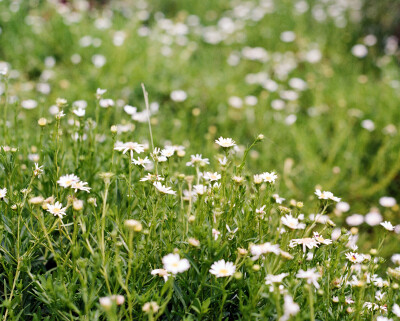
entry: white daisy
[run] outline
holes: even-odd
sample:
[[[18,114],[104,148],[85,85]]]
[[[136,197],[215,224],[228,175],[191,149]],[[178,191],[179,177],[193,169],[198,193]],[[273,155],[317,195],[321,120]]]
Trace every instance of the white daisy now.
[[[297,278],[301,278],[306,279],[308,284],[313,284],[317,289],[320,287],[317,281],[321,276],[320,273],[316,272],[316,268],[312,268],[305,271],[301,269],[299,271],[296,276]]]
[[[163,185],[159,182],[154,182],[153,184],[159,192],[166,194],[175,195],[176,193],[176,191],[174,191],[170,188],[172,187],[167,187]]]
[[[66,188],[71,187],[73,183],[76,183],[80,181],[79,177],[73,174],[69,174],[67,175],[61,176],[57,182],[60,186]]]
[[[311,249],[314,247],[318,247],[319,243],[316,239],[312,238],[303,238],[301,239],[292,239],[289,244],[289,247],[293,248],[297,246],[298,245],[302,245],[303,247],[303,252],[307,251],[306,250],[306,248]]]
[[[221,175],[216,172],[214,173],[210,172],[206,172],[203,177],[204,177],[204,179],[212,181],[217,181],[221,179]]]
[[[290,274],[287,273],[283,273],[276,275],[268,274],[265,278],[265,284],[268,285],[275,283],[282,283],[283,279]]]
[[[361,263],[365,260],[365,256],[362,254],[361,254],[354,252],[348,252],[350,253],[346,253],[345,255],[348,260],[353,263]]]
[[[209,271],[212,274],[216,275],[217,279],[219,277],[224,277],[231,276],[235,273],[236,269],[236,266],[231,262],[226,262],[223,259],[221,260],[213,263]]]
[[[304,223],[300,223],[298,218],[294,218],[291,214],[289,214],[281,218],[282,224],[286,225],[287,226],[291,229],[304,229],[306,225]]]
[[[91,188],[85,185],[89,184],[86,182],[79,181],[77,182],[73,182],[71,186],[75,191],[76,193],[79,190],[85,191],[89,193]]]
[[[163,269],[154,269],[156,270],[152,270],[151,273],[153,275],[157,275],[164,278],[165,283],[166,282],[171,274],[170,273],[169,274],[167,270]]]
[[[265,172],[261,174],[262,178],[263,178],[264,182],[272,183],[276,183],[275,182],[278,177],[275,172]]]
[[[229,148],[235,146],[237,146],[236,145],[235,141],[231,138],[223,138],[222,135],[219,139],[215,140],[215,143],[224,148]]]
[[[136,161],[136,159],[132,159],[132,163],[138,166],[146,167],[146,165],[151,164],[151,162],[148,158],[147,155],[146,157],[142,159],[143,158],[138,157]]]
[[[334,196],[333,193],[332,193],[328,191],[322,191],[318,189],[316,189],[315,193],[318,197],[320,199],[328,200],[328,199],[332,200],[336,202],[340,202],[341,199],[337,197]]]
[[[65,214],[66,216],[65,210],[66,212],[67,207],[65,207],[63,208],[61,203],[57,201],[54,205],[51,204],[47,204],[47,211],[55,216],[57,216],[60,218],[62,218]]]
[[[7,192],[7,188],[2,188],[4,189],[0,189],[0,199],[2,199],[6,197]]]
[[[131,160],[133,157],[133,152],[135,152],[139,154],[143,152],[144,152],[144,145],[134,142],[127,142],[125,143],[119,143],[115,144],[114,150],[121,151],[122,151],[124,155],[128,150],[130,152]]]
[[[175,275],[175,274],[183,272],[189,269],[190,268],[190,264],[188,260],[186,259],[181,259],[179,255],[180,254],[176,254],[172,253],[163,257],[162,261],[164,266],[164,269],[168,272],[170,272]]]
[[[385,229],[389,231],[393,231],[395,227],[393,226],[391,222],[387,221],[383,222],[379,224],[382,225]]]

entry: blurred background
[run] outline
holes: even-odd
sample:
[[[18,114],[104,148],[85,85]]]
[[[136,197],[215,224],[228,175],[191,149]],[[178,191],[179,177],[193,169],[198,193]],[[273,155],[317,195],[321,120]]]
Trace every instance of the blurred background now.
[[[34,150],[39,138],[36,121],[41,117],[52,118],[57,111],[54,105],[57,97],[65,97],[70,103],[69,118],[73,107],[86,108],[86,117],[94,119],[96,88],[105,88],[98,138],[100,144],[109,144],[105,135],[112,124],[117,124],[121,139],[139,141],[147,140],[147,119],[140,84],[145,83],[151,102],[151,118],[155,138],[158,146],[168,142],[185,146],[188,154],[201,153],[208,158],[215,147],[214,140],[220,136],[231,137],[240,144],[238,153],[259,134],[264,134],[265,140],[250,155],[249,163],[253,173],[274,170],[279,174],[279,189],[283,197],[307,201],[317,187],[332,191],[351,206],[343,205],[335,211],[339,220],[350,217],[346,223],[368,229],[372,226],[364,219],[369,212],[379,212],[384,219],[396,221],[399,217],[400,155],[399,122],[400,118],[399,40],[400,34],[400,1],[344,0],[257,0],[251,1],[193,0],[105,1],[18,1],[0,0],[0,67],[9,72],[8,99],[12,107],[12,121],[6,124],[11,133],[19,131],[26,139],[17,142],[14,135],[5,144],[25,150],[27,164],[35,159]],[[0,94],[5,98],[6,84],[4,80],[0,83]],[[75,135],[72,128],[66,135]]]

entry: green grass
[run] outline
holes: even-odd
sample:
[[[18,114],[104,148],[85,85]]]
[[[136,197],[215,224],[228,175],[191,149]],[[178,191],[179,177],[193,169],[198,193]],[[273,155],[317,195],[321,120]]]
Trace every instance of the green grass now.
[[[366,35],[360,21],[351,18],[363,12],[344,7],[342,17],[347,23],[341,28],[329,14],[335,11],[334,2],[307,1],[311,9],[302,14],[295,13],[295,1],[232,2],[228,1],[152,1],[148,3],[115,1],[86,10],[53,4],[43,1],[24,1],[18,4],[3,0],[0,4],[0,71],[5,61],[11,71],[0,78],[0,145],[0,188],[7,188],[7,194],[0,202],[0,291],[2,320],[201,320],[276,320],[289,311],[284,305],[290,295],[301,308],[292,320],[375,320],[380,314],[396,318],[391,306],[398,301],[398,272],[388,258],[397,251],[398,234],[364,224],[348,233],[345,216],[355,213],[365,214],[377,206],[385,220],[398,224],[399,206],[386,208],[379,205],[380,196],[398,196],[400,163],[398,65],[397,52],[384,51],[386,39],[378,38],[378,44],[370,47],[365,58],[356,58],[351,52],[353,45],[361,43]],[[234,17],[236,30],[218,44],[206,43],[203,36],[241,5],[250,6],[258,14],[263,7],[267,12],[258,22]],[[164,255],[175,252],[190,262],[190,269],[167,280],[151,274],[152,270],[162,268]],[[342,235],[331,244],[308,250],[314,256],[307,258],[301,247],[289,247],[290,240],[309,237],[317,230],[327,239],[342,226]],[[145,151],[133,158],[148,156],[155,168],[146,170],[131,163],[129,156],[113,149],[121,141],[145,144]],[[152,138],[148,122],[133,121],[122,107],[128,104],[146,111],[141,83],[146,86],[150,102],[158,102],[159,110],[150,116]],[[280,111],[271,107],[293,77],[306,81],[308,87]],[[351,234],[358,236],[359,252],[372,253],[355,270],[345,256]],[[283,254],[269,253],[254,261],[250,253],[238,252],[238,247],[250,251],[252,244],[278,243]],[[52,197],[68,209],[62,219],[52,215],[44,203],[35,206],[30,200],[35,196]],[[316,188],[331,191],[350,204],[350,212],[341,213],[332,201],[318,200],[314,194]],[[236,273],[226,278],[217,278],[209,272],[211,264],[222,259],[236,264]],[[57,182],[61,176],[72,173],[88,184],[91,193],[61,187]],[[139,182],[147,172],[158,173],[177,195],[164,195],[148,182]],[[306,228],[276,232],[283,227],[281,218],[290,212],[296,218],[303,214]],[[168,145],[184,146],[165,162],[156,162],[152,145],[161,149]],[[312,268],[320,272],[319,290],[296,276],[299,271]],[[263,47],[267,52],[267,61],[252,61],[241,54],[245,47]],[[279,85],[277,92],[246,80],[262,72]],[[257,104],[236,109],[229,105],[231,96],[256,96]],[[255,184],[253,175],[267,171],[279,174],[276,183]],[[192,154],[201,154],[211,162],[203,168],[185,166]],[[227,151],[214,143],[219,136],[234,138],[239,148]],[[107,88],[103,98],[113,98],[115,106],[102,109],[96,96],[96,88]],[[281,287],[265,285],[265,275],[287,273]],[[125,302],[121,305],[101,306],[99,298],[123,294]],[[180,23],[188,28],[185,36],[170,35],[162,26]],[[200,175],[204,171],[221,173],[220,187],[215,188]],[[321,51],[321,61],[312,64],[301,57],[316,46]],[[74,114],[73,101],[87,100],[86,114],[81,118]],[[67,116],[58,118],[49,111],[60,96],[68,103],[57,103]],[[318,225],[309,215],[322,212],[329,215],[330,222]],[[208,190],[205,195],[187,196],[195,184],[204,184]],[[187,99],[181,102],[171,100],[170,93],[179,89],[187,92]],[[288,44],[280,40],[281,33],[288,30],[295,31],[296,39]],[[364,301],[386,306],[389,311],[366,311]],[[129,218],[139,221],[143,228],[133,232],[124,225]],[[126,39],[121,46],[113,45],[115,31],[125,31]],[[104,66],[96,69],[91,60],[97,53],[107,58]],[[112,24],[106,29],[96,29],[96,18],[107,17]],[[388,281],[382,286],[369,280],[368,274],[376,273]],[[22,100],[36,99],[38,106],[30,110],[22,108]],[[142,310],[147,302],[156,302],[160,309],[152,312]],[[81,47],[84,36],[90,36],[98,46]],[[44,171],[39,178],[33,173],[34,163],[42,164]],[[371,132],[362,127],[362,121],[373,120],[375,129]],[[314,16],[319,8],[329,16],[318,23]],[[41,93],[35,88],[44,83],[51,87],[50,93]],[[344,286],[338,281],[354,277],[360,282]],[[131,130],[116,133],[113,126],[131,125]],[[242,56],[237,65],[229,65],[232,55]],[[274,193],[286,198],[282,206],[275,202]],[[190,14],[198,17],[199,25],[190,25]],[[225,155],[230,161],[223,167],[217,159]],[[377,290],[387,293],[382,300],[374,298]],[[82,61],[75,65],[70,58],[78,53]],[[45,65],[46,57],[54,57],[55,66]],[[289,125],[284,120],[294,115],[297,121]],[[243,177],[242,184],[232,180],[233,175]],[[146,7],[150,18],[140,20]],[[145,28],[151,32],[148,36],[138,36]],[[264,205],[264,217],[255,211]],[[345,305],[346,297],[350,297],[356,302]],[[46,118],[46,125],[37,124],[40,118]],[[80,21],[65,23],[78,15]],[[221,233],[216,241],[213,228]],[[190,237],[201,242],[196,247]],[[160,20],[161,12],[169,21]],[[290,66],[287,75],[281,69]]]

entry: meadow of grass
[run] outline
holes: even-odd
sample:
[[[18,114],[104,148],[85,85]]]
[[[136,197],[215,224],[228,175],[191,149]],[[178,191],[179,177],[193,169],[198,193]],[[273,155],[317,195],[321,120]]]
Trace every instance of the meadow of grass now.
[[[400,170],[398,38],[364,26],[362,0],[152,1],[111,1],[105,4],[82,1],[0,1],[0,312],[3,320],[397,320],[400,316],[399,298],[400,256],[397,243],[400,230],[398,198]]]

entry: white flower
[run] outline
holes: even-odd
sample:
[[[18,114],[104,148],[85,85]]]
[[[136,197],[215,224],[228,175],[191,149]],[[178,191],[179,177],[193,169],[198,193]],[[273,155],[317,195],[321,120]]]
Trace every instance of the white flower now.
[[[262,178],[263,178],[264,182],[275,183],[275,181],[278,177],[275,172],[265,172],[261,174]]]
[[[369,225],[371,226],[375,226],[379,224],[383,221],[383,217],[382,216],[378,211],[374,210],[372,210],[372,211],[367,214],[366,214],[365,218],[365,222]]]
[[[216,275],[217,279],[219,277],[224,277],[231,276],[235,273],[236,267],[232,262],[226,262],[223,259],[219,261],[213,263],[209,271],[212,274]]]
[[[345,255],[348,260],[353,263],[361,263],[365,260],[365,256],[362,254],[361,254],[354,252],[348,252],[350,253],[346,253]]]
[[[349,211],[350,207],[350,205],[346,202],[338,202],[336,205],[336,209],[340,211],[341,212],[345,212]]]
[[[221,179],[221,175],[216,172],[214,173],[210,172],[206,172],[203,177],[204,177],[204,179],[212,181],[217,181]]]
[[[151,161],[149,160],[147,156],[146,157],[142,159],[143,158],[138,157],[138,158],[137,160],[133,159],[132,158],[132,163],[138,166],[146,167],[146,165],[151,164]]]
[[[396,199],[392,197],[390,197],[384,196],[379,199],[379,204],[384,207],[392,207],[396,205]]]
[[[332,244],[332,240],[328,239],[326,239],[321,235],[317,232],[313,232],[314,236],[313,237],[318,243],[327,245]]]
[[[114,149],[114,150],[121,151],[122,151],[124,155],[127,151],[130,151],[131,160],[133,157],[133,152],[135,152],[139,154],[143,152],[144,152],[144,145],[134,142],[127,142],[125,143],[116,143]]]
[[[77,182],[73,182],[71,186],[75,191],[76,193],[79,190],[85,191],[89,193],[91,188],[85,185],[89,184],[86,182],[79,181]]]
[[[97,88],[96,93],[96,95],[98,99],[102,97],[101,96],[107,91],[107,89],[103,89]]]
[[[256,260],[262,255],[269,253],[273,253],[277,255],[278,255],[282,252],[281,251],[278,244],[272,244],[269,242],[264,243],[259,245],[256,245],[254,244],[250,246],[250,251],[253,256],[252,259],[253,261]]]
[[[57,201],[54,205],[50,204],[47,204],[47,211],[55,216],[57,216],[60,218],[67,214],[65,212],[67,208],[65,207],[63,208],[61,203]]]
[[[21,102],[21,106],[25,109],[30,110],[36,108],[38,104],[36,100],[30,99],[26,100],[24,100]]]
[[[284,304],[283,308],[284,312],[283,316],[278,320],[281,321],[285,321],[289,320],[291,316],[295,316],[300,310],[300,309],[299,305],[295,302],[294,302],[292,297],[289,295],[285,295],[284,298]]]
[[[299,219],[298,218],[294,218],[291,214],[289,214],[281,218],[281,220],[283,224],[287,226],[291,229],[304,229],[306,225],[303,223],[299,223]]]
[[[318,247],[319,243],[315,238],[303,238],[301,239],[292,239],[289,244],[289,247],[293,248],[298,245],[302,245],[303,247],[303,252],[307,251],[306,250],[306,248],[311,249],[314,247]]]
[[[259,214],[263,215],[266,214],[265,209],[266,205],[263,205],[261,208],[257,209],[256,208],[256,213]]]
[[[398,317],[400,317],[400,306],[398,304],[394,304],[392,307],[392,313],[396,315]]]
[[[358,58],[363,58],[368,55],[368,50],[366,46],[362,44],[356,44],[356,45],[352,47],[351,51],[354,56]]]
[[[337,197],[334,196],[333,193],[332,193],[328,191],[322,191],[318,189],[316,189],[315,194],[317,195],[319,199],[323,199],[328,200],[328,199],[332,200],[336,202],[340,202],[341,199]]]
[[[80,181],[79,177],[73,174],[69,174],[67,175],[61,176],[57,182],[61,187],[67,188],[72,186],[74,182],[75,183],[76,183]]]
[[[163,257],[162,261],[164,266],[164,269],[168,272],[170,272],[175,275],[175,274],[183,272],[189,269],[190,268],[190,264],[188,260],[186,259],[181,259],[179,255],[180,254],[176,254],[172,253]]]
[[[316,268],[312,268],[305,271],[301,269],[299,271],[297,275],[296,276],[297,278],[301,278],[306,279],[308,284],[313,284],[317,289],[320,287],[317,281],[321,276],[320,273],[316,272]]]
[[[395,264],[400,265],[400,254],[393,254],[391,258],[392,262]]]
[[[268,285],[275,283],[282,283],[283,279],[290,274],[287,273],[283,273],[276,275],[268,274],[265,278],[265,284]]]
[[[168,147],[166,148],[161,151],[161,155],[167,158],[168,158],[174,155],[175,151],[176,150],[172,147]]]
[[[395,227],[393,226],[391,222],[387,221],[383,222],[379,224],[382,225],[385,229],[389,231],[393,231]]]
[[[4,189],[0,189],[0,199],[2,199],[6,197],[7,192],[7,188],[2,188]]]
[[[198,185],[194,185],[193,187],[193,191],[198,195],[204,195],[207,191],[207,187],[205,185],[199,184]]]
[[[174,191],[170,188],[172,187],[167,187],[163,185],[159,182],[154,182],[153,184],[159,192],[166,194],[175,195],[176,193],[176,191]]]
[[[212,230],[212,234],[214,238],[214,240],[217,240],[220,234],[221,233],[217,230],[213,228]]]
[[[35,176],[41,177],[40,176],[43,172],[43,165],[41,166],[40,167],[38,163],[35,163],[35,167],[33,172]]]
[[[215,140],[215,143],[224,148],[229,148],[235,146],[237,146],[236,145],[235,141],[231,138],[223,138],[222,135],[219,139]]]
[[[346,219],[346,223],[351,226],[357,226],[361,225],[364,221],[364,216],[359,214],[355,214],[348,216]]]
[[[171,92],[170,97],[173,101],[178,102],[182,102],[186,100],[187,99],[187,95],[185,91],[181,90],[175,90]]]
[[[226,166],[228,162],[228,160],[225,156],[222,158],[218,158],[218,162],[219,162],[221,166]]]
[[[185,164],[187,165],[185,166],[198,166],[203,167],[208,164],[209,164],[209,159],[207,158],[202,158],[202,154],[198,154],[194,155],[191,155],[191,160]]]
[[[162,176],[155,174],[147,173],[146,176],[140,179],[141,182],[148,181],[153,182],[160,181],[164,181],[164,178]]]
[[[73,112],[76,116],[81,117],[85,116],[85,109],[83,108],[77,108],[79,109],[74,109]]]
[[[274,201],[278,204],[282,204],[283,202],[284,200],[285,202],[285,198],[280,197],[278,194],[273,194],[272,197],[276,200]]]
[[[170,275],[167,270],[163,269],[154,269],[156,270],[152,270],[151,273],[153,275],[157,275],[161,277],[163,277],[165,282],[167,281]]]

